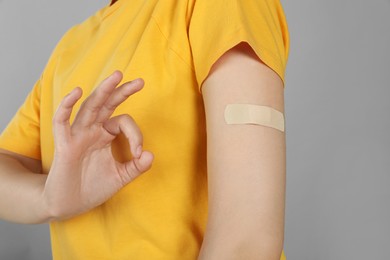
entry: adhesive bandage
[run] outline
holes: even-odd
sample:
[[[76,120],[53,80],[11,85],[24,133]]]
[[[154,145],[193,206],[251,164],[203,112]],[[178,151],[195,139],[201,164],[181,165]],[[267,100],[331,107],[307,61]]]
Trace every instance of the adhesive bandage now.
[[[274,128],[284,132],[284,114],[281,112],[273,108],[268,106],[264,106],[248,104],[230,104],[226,106],[224,116],[227,124],[251,124],[262,125]]]

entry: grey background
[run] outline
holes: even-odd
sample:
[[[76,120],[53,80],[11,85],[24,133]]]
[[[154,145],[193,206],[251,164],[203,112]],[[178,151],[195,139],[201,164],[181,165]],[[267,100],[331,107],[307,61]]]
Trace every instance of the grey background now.
[[[287,194],[285,240],[285,252],[289,260],[344,260],[389,259],[387,251],[390,245],[390,174],[390,0],[384,0],[299,0],[289,1],[282,1],[288,20],[291,37],[291,52],[287,72],[285,96],[287,148]],[[0,4],[0,72],[1,85],[0,92],[0,129],[4,128],[39,76],[55,44],[69,27],[80,22],[108,2],[103,0],[85,1],[76,0],[58,1],[41,0],[29,1],[2,0]],[[32,259],[43,260],[51,258],[48,229],[46,225],[24,226],[0,221],[0,259],[15,260]]]

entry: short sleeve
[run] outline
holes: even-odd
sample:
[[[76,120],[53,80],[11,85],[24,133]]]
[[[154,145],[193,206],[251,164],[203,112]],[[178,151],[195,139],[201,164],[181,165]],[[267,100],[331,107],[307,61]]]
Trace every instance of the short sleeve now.
[[[41,80],[38,80],[34,87],[9,123],[0,136],[0,148],[32,158],[41,160],[40,137],[40,88]]]
[[[206,79],[213,64],[227,51],[239,43],[244,41],[248,43],[263,62],[278,74],[285,84],[285,70],[287,62],[289,50],[289,34],[286,20],[282,6],[279,0],[199,0],[195,0],[189,26],[189,38],[196,77],[200,91],[204,80]]]

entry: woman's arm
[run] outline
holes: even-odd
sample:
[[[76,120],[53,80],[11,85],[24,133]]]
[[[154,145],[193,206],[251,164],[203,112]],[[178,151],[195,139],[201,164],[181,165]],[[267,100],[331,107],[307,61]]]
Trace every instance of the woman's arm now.
[[[54,159],[49,174],[33,174],[40,171],[40,162],[17,154],[1,150],[0,155],[0,218],[19,223],[39,223],[56,220],[64,220],[86,212],[103,203],[123,187],[150,168],[153,160],[153,154],[142,149],[143,136],[140,130],[132,118],[128,115],[111,116],[115,109],[130,96],[141,90],[143,86],[143,80],[136,80],[125,83],[117,87],[123,77],[122,73],[114,72],[110,77],[106,78],[82,104],[71,125],[70,118],[74,104],[81,98],[82,92],[80,88],[75,89],[63,99],[53,118],[53,129],[55,145]],[[132,160],[123,163],[117,162],[112,154],[111,143],[121,132],[128,138],[132,155]]]
[[[241,43],[224,54],[214,65],[202,88],[207,122],[207,149],[209,200],[209,214],[206,232],[198,260],[236,259],[279,260],[283,249],[284,233],[285,199],[286,165],[285,133],[276,129],[259,125],[229,125],[225,123],[224,112],[226,105],[241,103],[269,106],[284,113],[284,93],[283,82],[275,72],[261,62],[247,43]]]
[[[21,223],[33,223],[31,224],[47,222],[49,220],[49,216],[43,202],[42,193],[45,183],[47,175],[43,174],[38,174],[41,170],[41,165],[40,161],[26,157],[1,149],[0,150],[0,193],[1,197],[0,204],[0,219],[4,219]]]

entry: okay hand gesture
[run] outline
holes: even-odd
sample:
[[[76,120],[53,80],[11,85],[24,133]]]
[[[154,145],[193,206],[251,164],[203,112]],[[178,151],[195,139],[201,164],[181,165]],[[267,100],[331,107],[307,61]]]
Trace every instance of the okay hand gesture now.
[[[122,78],[121,72],[117,71],[102,82],[82,104],[71,126],[69,122],[73,107],[83,94],[80,88],[75,89],[63,99],[56,112],[53,119],[53,126],[55,145],[55,151],[53,163],[45,185],[43,196],[53,220],[66,219],[88,211],[106,201],[123,187],[136,178],[151,167],[153,159],[153,154],[142,149],[143,138],[140,130],[132,118],[126,114],[110,118],[115,109],[130,96],[142,89],[144,83],[142,79],[127,82],[117,88]],[[132,156],[131,160],[124,163],[120,163],[114,159],[111,149],[111,145],[116,136],[121,133],[125,134],[129,142]]]

